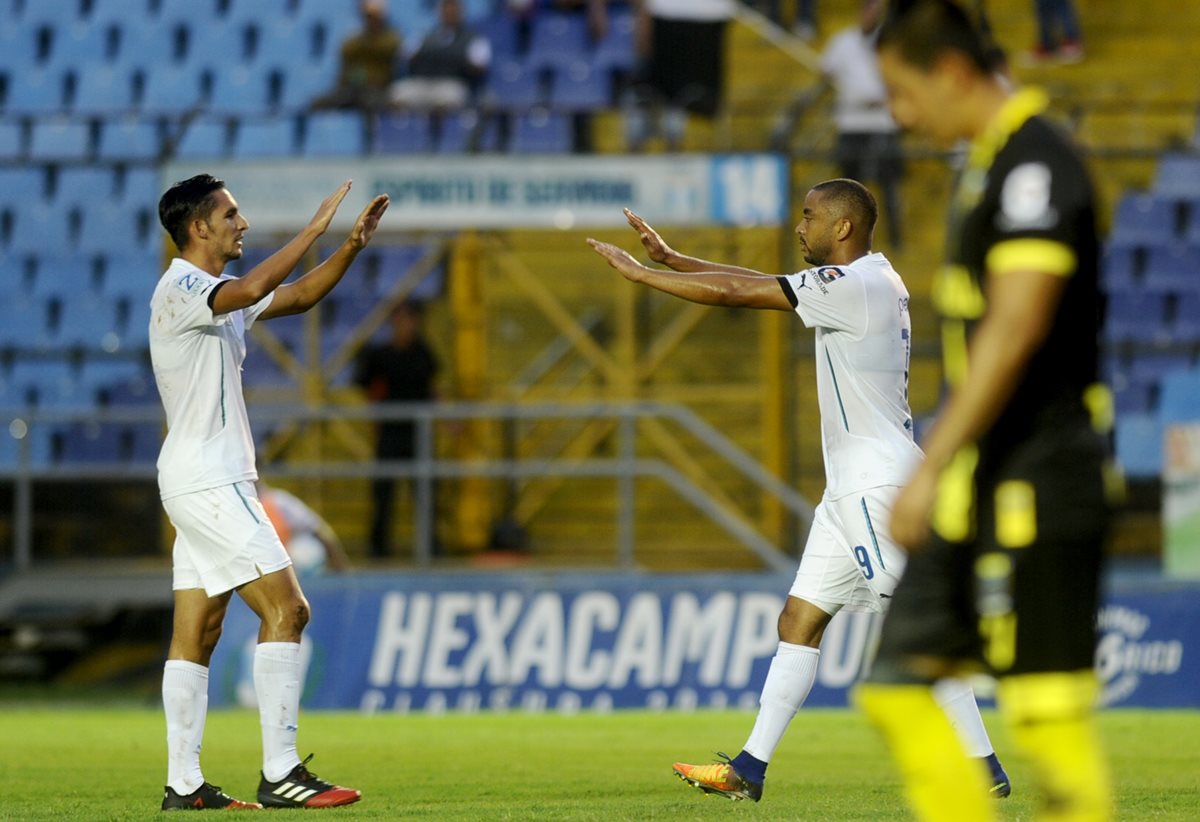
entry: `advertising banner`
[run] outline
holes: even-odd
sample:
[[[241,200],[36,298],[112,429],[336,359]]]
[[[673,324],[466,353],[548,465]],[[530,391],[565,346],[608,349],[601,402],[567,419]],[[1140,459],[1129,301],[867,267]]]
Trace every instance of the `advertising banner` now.
[[[788,219],[788,170],[783,156],[767,154],[697,155],[550,157],[461,156],[381,157],[237,162],[173,161],[163,169],[163,186],[205,171],[223,178],[255,231],[294,231],[306,224],[321,201],[347,178],[355,183],[334,221],[334,229],[348,229],[367,201],[383,192],[391,197],[386,227],[395,230],[451,230],[465,228],[593,228],[626,225],[622,210],[626,206],[662,225],[776,225]]]
[[[673,709],[754,707],[777,643],[776,624],[791,579],[780,575],[458,575],[324,578],[304,583],[314,613],[302,649],[307,669],[304,703],[307,707],[399,712],[504,710],[605,711],[624,708]],[[1112,593],[1098,619],[1102,634],[1096,658],[1107,706],[1200,707],[1200,603],[1193,587],[1159,591]],[[867,613],[843,613],[834,618],[825,635],[816,683],[806,705],[846,706],[849,689],[864,672],[880,621]],[[252,661],[258,620],[239,602],[232,606],[212,667],[212,704],[253,704]]]

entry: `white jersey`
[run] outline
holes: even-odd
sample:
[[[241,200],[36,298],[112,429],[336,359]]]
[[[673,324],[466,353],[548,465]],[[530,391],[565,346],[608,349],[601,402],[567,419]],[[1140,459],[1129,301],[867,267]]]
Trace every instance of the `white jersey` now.
[[[904,484],[923,456],[913,439],[913,428],[907,388],[911,338],[908,291],[884,255],[875,252],[844,266],[822,266],[779,278],[804,325],[815,329],[817,389],[821,419],[823,454],[827,481],[826,494],[831,500],[870,488]]]
[[[168,429],[158,461],[160,495],[164,499],[257,478],[252,437],[242,391],[241,368],[246,352],[244,333],[271,303],[273,293],[249,308],[214,316],[208,300],[214,286],[232,276],[216,277],[177,257],[161,278],[151,299],[150,350],[156,383],[165,409]]]

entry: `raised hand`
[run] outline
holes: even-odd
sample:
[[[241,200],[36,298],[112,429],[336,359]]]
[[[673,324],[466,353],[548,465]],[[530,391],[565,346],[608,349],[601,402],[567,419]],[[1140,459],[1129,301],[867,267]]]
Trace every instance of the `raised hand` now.
[[[639,272],[644,271],[645,267],[624,250],[614,245],[589,238],[586,242],[614,268],[629,280],[637,281]]]
[[[310,221],[309,226],[319,234],[323,234],[328,228],[341,203],[348,193],[352,185],[352,180],[347,180],[322,202],[314,216]]]
[[[370,242],[382,216],[389,206],[390,200],[387,194],[382,194],[375,197],[364,209],[360,214],[350,234],[349,241],[355,248],[360,249],[366,246]]]
[[[673,249],[665,243],[659,234],[642,218],[626,207],[624,213],[631,227],[638,232],[641,241],[650,259],[657,263],[666,264],[668,260],[674,253]]]

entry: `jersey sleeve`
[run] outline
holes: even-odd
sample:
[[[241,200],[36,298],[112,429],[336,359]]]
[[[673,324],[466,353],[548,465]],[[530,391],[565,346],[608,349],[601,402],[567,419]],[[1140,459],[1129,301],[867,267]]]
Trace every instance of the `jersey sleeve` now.
[[[1043,144],[1020,153],[1021,161],[1009,164],[994,176],[995,209],[990,241],[986,250],[985,265],[988,273],[1000,275],[1015,271],[1037,271],[1060,276],[1071,276],[1078,264],[1076,252],[1085,221],[1093,220],[1088,178],[1074,157],[1054,144]]]
[[[839,266],[822,266],[777,278],[786,296],[806,327],[861,333],[865,331],[867,316],[866,302],[863,284],[850,269]]]
[[[260,316],[272,303],[275,293],[274,290],[265,296],[262,300],[242,310],[246,329],[250,329]]]
[[[213,315],[210,298],[214,289],[223,281],[198,270],[190,270],[174,276],[163,294],[159,323],[166,326],[171,332],[178,333],[201,327],[222,325],[229,320],[225,315]]]

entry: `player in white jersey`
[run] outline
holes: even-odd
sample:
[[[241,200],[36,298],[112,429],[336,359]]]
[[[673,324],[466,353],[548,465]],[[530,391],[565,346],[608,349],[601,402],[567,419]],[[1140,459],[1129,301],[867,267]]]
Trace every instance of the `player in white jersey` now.
[[[167,722],[168,775],[162,809],[259,808],[260,804],[237,801],[203,778],[199,758],[207,708],[208,667],[232,593],[236,590],[262,621],[254,663],[254,679],[260,707],[264,765],[257,798],[270,807],[326,807],[358,801],[361,792],[321,781],[300,760],[295,746],[300,694],[300,639],[310,611],[286,552],[256,494],[254,448],[242,392],[241,368],[245,353],[244,332],[257,321],[307,311],[335,287],[359,252],[369,243],[388,204],[387,195],[376,196],[360,215],[345,241],[326,261],[292,283],[282,283],[326,229],[351,186],[348,180],[325,200],[307,226],[280,250],[239,279],[223,273],[226,264],[242,255],[242,238],[250,226],[222,181],[205,173],[174,184],[160,199],[158,217],[180,251],[158,283],[151,300],[150,351],[157,385],[166,411],[168,430],[158,462],[160,494],[176,533],[173,555],[174,612],[172,637],[163,678],[163,699]]]
[[[738,757],[709,765],[674,764],[676,775],[703,790],[737,799],[760,799],[767,765],[788,725],[814,685],[824,629],[840,609],[883,611],[904,569],[906,554],[888,537],[887,521],[893,499],[923,455],[913,439],[907,387],[911,336],[907,288],[884,255],[870,251],[877,210],[872,194],[856,180],[836,179],[819,183],[808,192],[797,231],[809,269],[779,278],[748,269],[696,259],[676,252],[642,219],[626,209],[627,218],[653,261],[669,266],[671,272],[644,266],[618,247],[589,239],[593,248],[628,279],[690,301],[712,305],[795,311],[807,327],[815,328],[817,387],[826,482],[798,571],[778,623],[780,643],[761,692],[759,713],[747,743]],[[940,684],[939,698],[972,753],[990,767],[994,796],[1009,795],[1009,780],[995,755],[969,686],[949,679]]]

